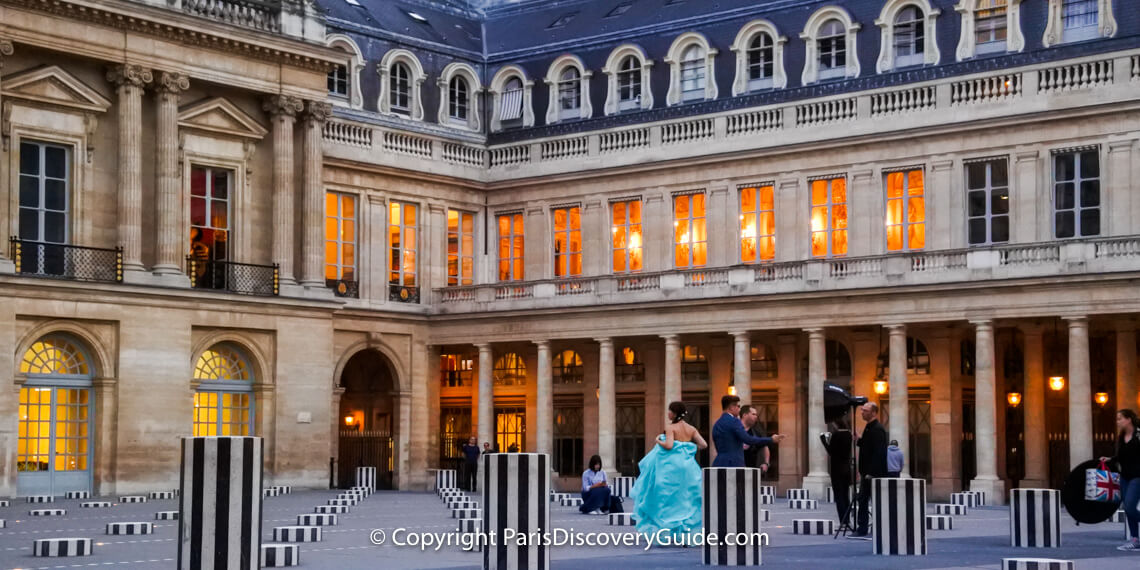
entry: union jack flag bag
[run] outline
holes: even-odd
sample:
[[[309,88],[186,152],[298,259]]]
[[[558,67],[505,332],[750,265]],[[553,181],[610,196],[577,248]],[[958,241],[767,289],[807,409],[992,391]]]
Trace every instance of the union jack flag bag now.
[[[1117,503],[1122,500],[1118,473],[1111,471],[1107,468],[1106,463],[1102,461],[1097,469],[1086,469],[1085,499],[1096,502]]]

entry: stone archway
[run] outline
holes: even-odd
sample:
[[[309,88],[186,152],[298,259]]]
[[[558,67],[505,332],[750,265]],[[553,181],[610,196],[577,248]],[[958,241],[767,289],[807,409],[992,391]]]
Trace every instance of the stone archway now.
[[[337,479],[339,488],[348,488],[355,484],[355,468],[364,466],[377,467],[377,488],[392,489],[396,487],[397,473],[400,462],[397,456],[401,413],[401,396],[396,369],[388,357],[378,350],[366,349],[354,354],[345,364],[336,383],[341,392],[337,419],[339,424]]]

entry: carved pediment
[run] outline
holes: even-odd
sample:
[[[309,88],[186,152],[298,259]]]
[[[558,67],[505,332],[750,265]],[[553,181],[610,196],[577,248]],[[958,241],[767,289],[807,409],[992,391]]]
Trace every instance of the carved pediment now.
[[[111,107],[111,101],[76,77],[55,65],[28,70],[4,77],[2,93],[4,97],[36,103],[73,109],[90,112],[104,112]]]
[[[269,131],[247,114],[226,99],[218,97],[204,100],[191,104],[182,108],[179,113],[179,124],[182,128],[202,130],[247,139],[262,139]]]

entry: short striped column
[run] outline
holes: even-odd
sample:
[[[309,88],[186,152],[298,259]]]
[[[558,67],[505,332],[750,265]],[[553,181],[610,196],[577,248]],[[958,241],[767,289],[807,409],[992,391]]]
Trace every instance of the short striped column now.
[[[457,532],[468,533],[481,532],[482,526],[482,519],[477,518],[458,519]]]
[[[143,503],[147,502],[147,497],[142,495],[134,495],[130,496],[120,496],[119,501],[121,503],[127,504],[138,503]]]
[[[88,501],[80,504],[80,508],[108,508],[112,506],[112,502],[102,501]]]
[[[826,487],[825,490],[825,502],[830,503],[834,503],[835,501],[834,495],[834,491],[832,487]]]
[[[714,468],[703,468],[703,513],[704,533],[709,537],[715,536],[716,540],[705,540],[702,547],[704,564],[719,566],[752,566],[761,564],[761,549],[760,492],[761,471],[751,468]],[[727,546],[727,535],[736,535],[733,540],[746,543],[740,546]],[[745,534],[753,536],[753,540],[737,540]]]
[[[33,545],[33,555],[36,557],[61,557],[84,556],[93,554],[93,541],[89,538],[46,538],[44,539],[35,539]]]
[[[790,500],[806,500],[811,498],[809,490],[800,488],[801,489],[788,489],[786,493],[786,498]]]
[[[816,510],[818,507],[818,501],[813,499],[790,499],[788,503],[789,508],[795,510]]]
[[[261,547],[260,559],[261,567],[265,568],[280,567],[291,567],[300,564],[300,547],[296,544],[263,544]]]
[[[571,493],[551,493],[550,498],[551,496],[551,502],[560,502],[565,499],[575,498],[575,495]]]
[[[376,490],[377,476],[377,468],[365,466],[363,467],[357,467],[355,474],[356,475],[355,484],[358,487],[363,487],[372,490]]]
[[[2,529],[6,528],[6,523],[4,519],[0,519],[0,529]]]
[[[872,480],[873,530],[873,553],[881,555],[927,555],[927,544],[925,514],[926,508],[926,481],[922,479],[896,478],[876,478]]]
[[[276,497],[280,495],[279,490],[273,487],[263,489],[263,497]]]
[[[452,509],[452,518],[457,519],[475,519],[482,518],[482,509],[476,508],[467,508],[463,509]]]
[[[176,492],[172,491],[154,491],[149,494],[149,498],[153,500],[172,500],[176,498]]]
[[[828,535],[834,533],[834,521],[830,519],[793,519],[793,533],[800,535]]]
[[[636,524],[636,520],[633,518],[631,513],[610,513],[608,516],[608,524],[611,526],[632,526]]]
[[[51,503],[55,501],[54,496],[48,495],[34,495],[26,497],[26,503]]]
[[[1074,570],[1075,566],[1073,561],[1065,560],[1038,558],[1002,558],[1002,570]]]
[[[583,503],[583,499],[580,497],[568,497],[566,498],[562,498],[559,502],[560,506],[565,507],[580,507]]]
[[[431,470],[435,472],[434,483],[434,490],[445,489],[452,489],[457,488],[457,479],[456,470],[452,469],[438,469],[436,470]]]
[[[182,439],[182,457],[179,494],[181,515],[179,523],[178,566],[179,570],[194,570],[211,567],[217,570],[257,570],[260,556],[263,472],[263,440],[258,437],[239,436],[235,437],[186,437]]]
[[[314,513],[319,514],[344,514],[348,513],[351,507],[340,505],[321,505],[314,508]]]
[[[613,495],[622,498],[629,498],[636,479],[635,477],[624,476],[614,477],[612,491],[613,489]]]
[[[67,512],[66,509],[61,509],[54,508],[50,509],[34,509],[29,511],[29,516],[39,517],[62,516],[66,516]]]
[[[334,514],[324,514],[313,513],[309,514],[302,514],[297,516],[297,525],[302,526],[334,526],[338,525],[338,515]]]
[[[523,568],[545,570],[550,567],[550,549],[541,542],[527,541],[525,545],[520,545],[518,540],[508,540],[511,533],[552,533],[550,521],[550,503],[547,499],[550,492],[550,459],[548,454],[522,453],[483,454],[482,473],[483,504],[486,508],[482,517],[485,532],[498,538],[496,545],[483,548],[483,566],[484,570]]]
[[[965,505],[955,504],[935,504],[935,510],[936,514],[943,515],[948,515],[965,516],[967,513],[967,508]]]
[[[1050,489],[1019,489],[1010,490],[1010,523],[1011,545],[1015,547],[1061,547],[1060,519],[1061,515],[1059,491]]]
[[[155,514],[155,520],[179,520],[179,511],[160,511]]]
[[[977,507],[979,498],[978,494],[970,492],[951,493],[951,504],[958,505],[963,505],[969,508],[973,508]]]
[[[90,491],[69,491],[64,494],[67,499],[90,499]]]
[[[926,515],[926,526],[927,530],[953,530],[953,517],[949,515]]]
[[[278,542],[317,542],[322,541],[322,528],[317,526],[283,526],[273,528],[273,541]]]
[[[116,523],[107,523],[105,531],[107,535],[141,535],[153,533],[153,523],[147,522],[116,522]]]

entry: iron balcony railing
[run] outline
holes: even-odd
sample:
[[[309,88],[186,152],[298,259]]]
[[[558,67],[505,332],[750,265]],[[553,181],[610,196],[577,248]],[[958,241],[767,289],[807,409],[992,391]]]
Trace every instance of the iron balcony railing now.
[[[245,295],[264,296],[277,296],[279,292],[279,269],[277,264],[263,265],[201,259],[188,255],[187,260],[192,287],[202,289],[210,289]]]
[[[389,300],[395,302],[412,303],[416,304],[420,303],[420,288],[416,286],[404,286],[393,284],[389,284]]]
[[[326,287],[332,289],[336,297],[351,298],[359,298],[359,282],[353,280],[335,279],[326,279]]]
[[[13,236],[10,240],[10,253],[15,265],[16,273],[23,275],[88,282],[121,283],[123,278],[123,248],[98,248],[65,244],[46,243],[20,239]]]

